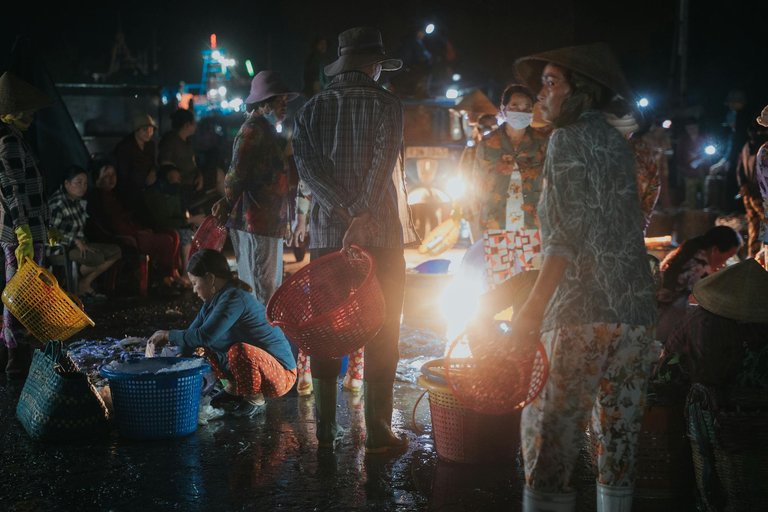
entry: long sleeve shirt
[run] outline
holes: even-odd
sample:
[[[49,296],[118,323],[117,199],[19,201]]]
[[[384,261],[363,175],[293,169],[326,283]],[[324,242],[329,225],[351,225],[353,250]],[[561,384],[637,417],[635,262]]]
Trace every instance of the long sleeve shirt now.
[[[24,140],[22,134],[12,125],[0,122],[0,214],[1,220],[0,243],[16,244],[17,240],[14,229],[22,225],[29,225],[34,243],[44,243],[47,239],[47,230],[48,210],[45,198],[43,179],[38,169],[36,160],[30,148]]]
[[[665,344],[665,356],[679,355],[682,368],[691,382],[716,386],[737,385],[739,375],[744,369],[745,358],[751,353],[753,357],[766,346],[768,337],[768,323],[742,323],[711,313],[699,305],[690,309],[684,317],[680,319],[678,327],[670,336]],[[766,363],[762,362],[760,376],[762,382],[768,381]]]
[[[199,173],[195,158],[195,152],[190,140],[182,140],[176,131],[170,131],[161,138],[158,149],[158,161],[161,165],[167,163],[173,163],[180,171],[183,185],[192,186],[196,177]]]
[[[151,170],[156,169],[157,152],[154,140],[147,141],[141,149],[133,132],[120,141],[115,149],[115,157],[117,161],[118,183],[117,187],[123,196],[135,201],[136,197],[132,194],[140,194],[146,186],[146,180]]]
[[[210,299],[205,301],[198,314],[186,330],[169,330],[169,343],[182,348],[192,349],[202,347],[210,349],[214,354],[222,369],[228,369],[227,351],[234,344],[240,342],[255,346],[269,353],[288,371],[297,367],[289,343],[280,329],[269,325],[266,318],[266,309],[252,294],[231,284],[227,284]]]
[[[49,199],[48,204],[50,215],[50,226],[56,228],[60,234],[60,241],[62,245],[69,246],[73,244],[75,240],[85,240],[85,227],[88,216],[87,209],[87,202],[82,199],[71,199],[67,194],[64,188],[60,187]]]
[[[538,210],[541,223],[543,256],[561,256],[569,262],[562,280],[549,304],[543,324],[545,330],[558,326],[594,323],[624,323],[634,325],[652,325],[656,317],[652,278],[643,239],[640,208],[636,184],[635,160],[630,147],[618,131],[608,125],[600,113],[591,111],[583,113],[576,123],[554,131],[550,139],[543,170],[544,185]]]
[[[760,238],[764,243],[768,243],[768,208],[765,207],[768,206],[768,142],[764,142],[758,150],[755,157],[755,176],[760,193],[763,201],[764,213],[761,224]]]
[[[262,116],[252,112],[242,125],[235,139],[231,165],[225,177],[225,195],[233,206],[227,227],[263,236],[281,238],[288,234],[290,219],[290,176],[293,171],[292,150],[287,140],[279,135],[271,124]]]
[[[338,74],[325,90],[317,94],[297,112],[294,133],[294,155],[300,178],[308,185],[312,195],[310,248],[340,248],[347,226],[333,210],[340,207],[354,217],[367,212],[376,223],[377,228],[368,245],[373,247],[400,248],[413,240],[410,218],[404,199],[404,178],[401,170],[396,168],[402,147],[403,125],[402,104],[396,96],[380,87],[366,74],[356,71]]]

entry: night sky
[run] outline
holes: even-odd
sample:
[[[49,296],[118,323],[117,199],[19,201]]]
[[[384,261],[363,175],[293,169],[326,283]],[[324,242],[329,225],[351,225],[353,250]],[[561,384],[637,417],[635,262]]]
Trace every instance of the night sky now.
[[[450,40],[456,51],[455,71],[461,73],[466,83],[482,87],[492,93],[513,79],[512,63],[520,56],[561,46],[605,40],[613,46],[635,91],[650,96],[656,105],[675,103],[676,80],[669,74],[676,29],[677,0],[649,0],[645,2],[622,2],[614,0],[481,1],[467,2],[454,1],[322,2],[278,1],[268,2],[122,2],[119,7],[74,8],[19,16],[9,27],[7,15],[0,39],[0,68],[5,69],[16,35],[29,35],[56,82],[87,82],[92,73],[107,71],[114,34],[121,25],[131,51],[158,65],[149,81],[163,85],[200,81],[200,52],[208,43],[209,33],[216,32],[219,41],[240,64],[249,57],[257,69],[277,68],[294,87],[301,88],[302,66],[313,38],[319,34],[328,37],[333,55],[337,32],[355,25],[372,25],[381,28],[388,51],[394,54],[406,38],[430,20],[437,25],[437,33]],[[691,0],[688,103],[702,104],[709,116],[721,116],[723,98],[732,87],[746,90],[750,109],[757,113],[768,101],[768,67],[765,55],[768,36],[768,2]]]

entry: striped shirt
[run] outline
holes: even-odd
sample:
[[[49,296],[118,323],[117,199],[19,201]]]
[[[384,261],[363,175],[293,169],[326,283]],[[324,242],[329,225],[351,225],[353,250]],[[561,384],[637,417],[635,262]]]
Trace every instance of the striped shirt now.
[[[407,205],[402,167],[397,165],[402,149],[403,125],[403,111],[401,102],[396,96],[380,87],[367,75],[357,70],[338,74],[325,90],[317,94],[297,112],[294,131],[294,156],[300,177],[310,189],[312,198],[310,222],[310,248],[334,248],[342,246],[342,240],[348,226],[333,210],[338,207],[344,209],[353,217],[368,212],[377,225],[367,244],[372,247],[400,248],[414,239]]]
[[[0,223],[2,227],[0,233],[0,243],[17,244],[17,239],[14,229],[21,225],[28,225],[35,243],[45,243],[47,239],[46,222],[48,218],[48,210],[44,195],[43,179],[38,169],[36,160],[30,148],[24,140],[22,134],[12,125],[0,122]]]

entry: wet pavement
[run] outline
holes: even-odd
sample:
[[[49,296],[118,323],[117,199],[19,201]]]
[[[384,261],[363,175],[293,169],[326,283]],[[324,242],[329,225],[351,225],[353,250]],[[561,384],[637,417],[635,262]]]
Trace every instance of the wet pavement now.
[[[441,461],[436,453],[427,397],[413,410],[423,390],[415,383],[422,363],[442,355],[447,340],[430,331],[404,324],[401,334],[401,358],[395,390],[394,430],[410,438],[409,450],[394,458],[364,455],[363,397],[339,390],[338,419],[347,430],[340,448],[331,454],[316,450],[313,397],[299,397],[294,393],[268,401],[265,413],[252,420],[229,417],[211,421],[186,438],[161,441],[135,441],[121,437],[115,427],[107,437],[76,444],[47,444],[31,441],[15,418],[15,407],[22,385],[0,378],[0,511],[237,511],[241,510],[332,511],[520,511],[522,478],[519,453],[500,454],[484,463],[469,465]],[[116,300],[89,312],[98,325],[81,333],[75,339],[103,340],[108,337],[149,336],[155,329],[186,326],[200,305],[190,293],[178,297]],[[578,510],[594,510],[594,476],[585,450],[572,478],[579,495]],[[667,499],[653,490],[636,501],[634,510],[692,510],[691,499]],[[509,436],[519,436],[517,429],[510,428]]]

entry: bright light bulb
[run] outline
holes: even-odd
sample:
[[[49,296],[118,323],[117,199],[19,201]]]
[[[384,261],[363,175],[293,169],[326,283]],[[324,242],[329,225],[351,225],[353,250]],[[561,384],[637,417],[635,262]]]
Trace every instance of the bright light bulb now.
[[[227,92],[227,88],[224,86],[220,86],[218,89],[218,91],[219,95],[224,96],[225,96]]]
[[[282,123],[277,123],[275,126],[276,132],[278,133],[282,133],[283,131],[283,127]]]
[[[705,147],[704,150],[707,155],[713,155],[716,153],[717,149],[714,145],[710,144]]]
[[[221,101],[220,105],[222,109],[226,109],[229,108],[229,102],[226,100],[222,100],[224,101]]]
[[[642,97],[637,103],[641,108],[645,108],[649,106],[650,103],[648,99],[644,97]]]
[[[446,98],[451,99],[456,99],[458,96],[458,90],[454,88],[448,88],[446,92]]]
[[[452,79],[455,83],[456,82],[460,80],[461,80],[461,75],[457,73],[455,73],[452,75]]]
[[[662,122],[662,127],[666,129],[672,128],[671,127],[672,125],[672,121],[668,119],[667,119]]]
[[[435,25],[431,23],[429,23],[425,28],[425,33],[428,34],[432,34],[435,30]]]
[[[218,94],[218,90],[216,89],[211,89],[208,91],[208,95],[212,97],[216,97]]]

